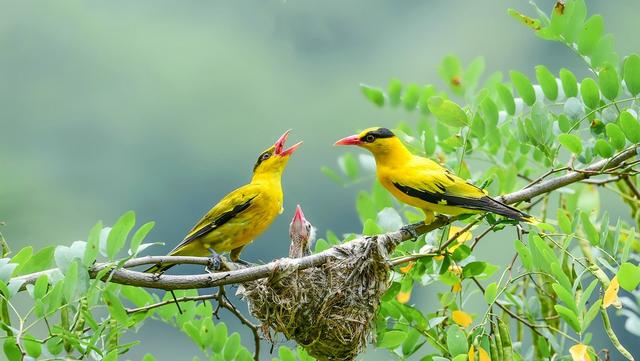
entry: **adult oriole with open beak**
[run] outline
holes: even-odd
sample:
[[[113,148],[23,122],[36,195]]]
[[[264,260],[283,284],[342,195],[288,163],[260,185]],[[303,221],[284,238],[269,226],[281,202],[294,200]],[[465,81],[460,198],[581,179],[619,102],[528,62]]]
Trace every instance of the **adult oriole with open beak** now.
[[[310,247],[315,238],[315,229],[305,217],[300,205],[297,205],[295,213],[290,225],[289,233],[291,241],[289,252],[289,258],[298,258],[310,255],[311,253]]]
[[[299,147],[302,141],[285,150],[284,146],[290,131],[286,131],[272,146],[261,153],[258,158],[253,169],[253,176],[250,183],[233,191],[220,200],[188,233],[182,242],[175,247],[168,255],[173,256],[203,256],[212,255],[214,259],[214,269],[219,267],[219,253],[230,251],[230,257],[232,261],[238,261],[241,252],[245,246],[264,231],[283,210],[283,194],[281,184],[281,176],[287,164],[292,153]],[[168,264],[151,267],[145,272],[161,273],[173,266]]]
[[[479,188],[462,179],[432,160],[411,154],[401,141],[387,128],[375,127],[366,129],[358,134],[343,138],[334,144],[339,145],[355,145],[369,150],[375,158],[377,176],[382,185],[399,200],[410,205],[421,209],[425,215],[425,223],[431,223],[434,219],[434,213],[453,215],[469,213],[490,212],[519,221],[535,223],[535,219],[523,212],[490,197],[485,190]]]

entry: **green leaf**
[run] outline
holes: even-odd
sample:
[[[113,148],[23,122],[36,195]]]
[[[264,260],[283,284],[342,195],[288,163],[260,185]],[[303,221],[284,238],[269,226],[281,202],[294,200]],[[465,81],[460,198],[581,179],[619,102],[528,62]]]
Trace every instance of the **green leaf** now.
[[[34,299],[42,299],[46,293],[47,292],[48,284],[48,277],[45,273],[37,278],[34,288]]]
[[[83,259],[83,263],[85,267],[89,267],[94,263],[97,258],[99,252],[99,248],[100,234],[103,228],[103,225],[101,221],[98,221],[92,228],[87,239],[87,242]]]
[[[119,350],[115,349],[111,351],[101,360],[104,361],[117,361],[118,359],[118,351]]]
[[[575,154],[580,154],[582,151],[582,144],[581,139],[577,136],[573,134],[562,133],[558,137],[558,142],[571,152]]]
[[[481,103],[481,111],[484,118],[491,127],[496,127],[498,124],[499,116],[499,112],[497,107],[495,103],[488,96],[487,98],[483,99]]]
[[[407,333],[403,331],[395,330],[384,332],[376,347],[390,349],[394,349],[399,346],[403,343],[407,335]]]
[[[53,336],[55,337],[50,338],[46,343],[47,350],[53,355],[57,355],[61,353],[63,349],[63,344],[61,338],[57,336]]]
[[[594,146],[594,150],[595,150],[597,154],[604,158],[608,158],[612,156],[613,154],[613,149],[611,145],[604,139],[598,139],[595,144]]]
[[[520,96],[523,100],[526,105],[531,106],[535,103],[536,99],[535,91],[529,79],[523,73],[516,71],[510,71],[510,76],[515,88]]]
[[[541,87],[546,98],[553,101],[557,99],[558,93],[558,88],[556,80],[554,75],[543,65],[537,65],[535,68],[537,80]]]
[[[640,122],[636,119],[635,119],[633,115],[627,111],[623,111],[620,115],[619,120],[619,124],[621,128],[628,140],[632,143],[640,143]]]
[[[468,278],[474,277],[479,275],[482,274],[487,266],[487,262],[476,261],[475,262],[471,262],[463,267],[463,269],[462,273],[463,277]]]
[[[9,337],[5,339],[3,346],[3,350],[6,357],[7,356],[8,361],[18,361],[22,360],[22,353],[17,345],[15,337]]]
[[[131,286],[127,286],[125,285],[121,287],[121,294],[126,298],[132,302],[136,307],[140,307],[146,305],[154,303],[153,297],[143,288],[139,287]]]
[[[580,301],[577,308],[581,310],[584,309],[586,304],[589,300],[590,297],[598,283],[598,279],[594,279],[584,291],[580,299]]]
[[[532,271],[533,269],[533,262],[531,253],[528,248],[524,245],[524,243],[519,240],[516,239],[514,243],[515,243],[515,247],[517,251],[521,261],[523,265],[527,270]]]
[[[476,113],[474,117],[470,126],[471,132],[471,134],[477,138],[482,139],[484,138],[485,134],[485,129],[484,122],[481,116],[477,113]]]
[[[508,114],[513,115],[515,114],[516,107],[513,95],[510,89],[505,85],[499,82],[496,86],[496,90],[501,102]]]
[[[431,85],[428,85],[424,86],[421,92],[418,103],[418,107],[423,114],[427,114],[429,113],[428,104],[429,99],[436,94],[436,92],[435,88]]]
[[[569,218],[569,216],[565,210],[561,208],[558,208],[557,213],[558,223],[560,228],[565,234],[569,234],[573,233],[573,229],[572,222]]]
[[[627,88],[631,94],[635,97],[640,93],[640,56],[636,54],[632,54],[625,59],[623,66],[623,78]]]
[[[554,305],[555,309],[565,322],[576,332],[581,332],[581,326],[576,314],[568,308],[564,306],[560,305]]]
[[[385,102],[384,93],[380,89],[366,85],[367,84],[359,84],[362,92],[368,100],[379,107],[383,107]]]
[[[559,72],[559,76],[562,84],[564,93],[567,98],[574,97],[578,96],[578,90],[577,81],[575,75],[569,70],[565,68],[561,68]]]
[[[620,267],[617,274],[618,280],[622,288],[628,291],[634,291],[640,283],[640,267],[627,262],[624,262]]]
[[[281,346],[278,350],[278,355],[281,361],[296,361],[296,359],[295,355],[292,350],[285,346]]]
[[[414,111],[420,98],[421,88],[416,84],[409,84],[404,94],[402,99],[404,106],[407,111]]]
[[[447,330],[447,342],[446,342],[449,352],[452,356],[456,356],[462,354],[466,354],[468,350],[468,345],[466,335],[462,329],[456,325],[450,325]]]
[[[128,211],[119,218],[114,225],[109,234],[107,238],[107,257],[112,260],[123,247],[130,232],[135,224],[135,213],[132,211]]]
[[[563,287],[558,283],[553,283],[552,286],[553,289],[557,295],[571,310],[577,314],[579,313],[576,302],[575,297],[571,294],[570,290],[568,290]]]
[[[24,275],[40,271],[47,269],[51,267],[53,262],[53,255],[55,250],[55,246],[50,246],[45,248],[44,248],[34,254],[20,270],[20,274]]]
[[[604,27],[603,19],[601,15],[594,15],[587,20],[584,24],[582,31],[578,37],[578,50],[581,54],[585,55],[589,55],[594,49],[596,45],[602,36]]]
[[[457,104],[449,100],[436,96],[434,96],[428,99],[428,105],[430,110],[436,117],[440,121],[452,127],[463,127],[469,124],[467,115],[463,109]]]
[[[136,254],[137,250],[141,243],[153,228],[156,223],[152,221],[145,224],[139,228],[134,234],[131,240],[131,247],[130,245],[131,254]]]
[[[580,86],[580,91],[583,102],[588,108],[592,109],[596,109],[599,105],[600,97],[599,91],[597,83],[593,79],[589,78],[585,78],[582,82]]]
[[[118,297],[112,292],[108,289],[104,290],[103,295],[104,301],[108,309],[111,316],[119,323],[126,323],[128,317],[125,309]]]
[[[599,313],[602,301],[603,300],[599,299],[595,301],[584,315],[581,324],[581,330],[585,330],[589,327],[590,323],[594,320],[598,313]]]
[[[10,262],[17,265],[13,272],[13,276],[20,274],[20,269],[25,266],[28,261],[33,255],[33,249],[32,245],[27,247],[23,248],[11,258]]]
[[[338,160],[339,166],[345,175],[352,180],[355,180],[358,176],[359,173],[358,160],[352,153],[348,152],[341,156]]]
[[[609,138],[610,143],[618,150],[622,150],[624,148],[626,141],[624,133],[620,127],[615,123],[609,123],[605,125],[606,133]]]
[[[587,12],[586,7],[584,0],[577,0],[566,3],[565,16],[567,17],[566,24],[562,32],[564,36],[566,42],[570,44],[576,41],[581,31],[582,31]]]
[[[539,20],[537,19],[532,18],[523,14],[516,10],[511,8],[510,7],[507,11],[509,15],[534,31],[538,31],[541,30],[541,25]]]
[[[598,245],[599,241],[599,233],[594,226],[590,220],[589,214],[585,212],[580,212],[580,216],[584,231],[588,239],[592,245]]]
[[[37,359],[41,354],[42,352],[42,344],[31,335],[28,334],[24,336],[23,341],[24,348],[27,354],[28,355],[32,357]]]
[[[490,305],[494,303],[496,299],[497,295],[497,284],[494,282],[488,285],[485,289],[484,297],[488,305]]]
[[[220,353],[222,351],[227,339],[227,326],[222,322],[217,324],[213,333],[213,341],[211,345],[212,350],[216,353]]]
[[[156,361],[156,359],[152,354],[148,353],[147,353],[143,356],[143,360],[141,361]]]
[[[75,299],[75,294],[78,281],[79,261],[73,261],[65,273],[63,291],[63,295],[67,301],[67,302],[72,303]]]
[[[387,93],[390,105],[392,106],[396,106],[400,103],[401,97],[402,88],[402,84],[400,80],[396,78],[393,78],[389,81],[387,89]]]
[[[231,334],[225,344],[223,354],[225,360],[232,360],[235,358],[241,347],[241,339],[239,333],[235,332]]]
[[[612,65],[607,63],[601,69],[598,75],[600,88],[602,93],[604,97],[612,101],[617,97],[619,90],[620,83],[617,72]]]
[[[322,166],[320,170],[327,177],[340,185],[344,185],[344,182],[340,175],[337,172],[331,168],[326,166]]]

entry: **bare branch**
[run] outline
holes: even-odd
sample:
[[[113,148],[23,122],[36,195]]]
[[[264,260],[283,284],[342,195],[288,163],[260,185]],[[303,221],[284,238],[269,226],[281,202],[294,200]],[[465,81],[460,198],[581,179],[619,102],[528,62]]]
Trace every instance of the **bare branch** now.
[[[157,275],[134,271],[127,269],[135,266],[158,263],[169,263],[173,264],[182,263],[209,265],[209,258],[203,257],[151,256],[133,259],[126,262],[123,268],[114,269],[105,276],[105,280],[110,277],[110,282],[135,286],[168,290],[206,288],[248,282],[267,277],[285,267],[294,267],[300,270],[321,265],[342,253],[342,249],[353,247],[361,243],[367,242],[372,238],[382,240],[384,245],[390,250],[400,243],[452,223],[457,218],[440,216],[430,224],[419,223],[403,227],[401,230],[371,237],[359,237],[349,242],[331,248],[319,253],[304,257],[292,259],[286,258],[273,261],[267,264],[254,266],[246,268],[240,264],[229,263],[233,270],[213,274],[183,275]],[[510,204],[532,199],[537,196],[545,194],[567,185],[581,181],[593,175],[605,173],[610,170],[625,166],[625,161],[636,156],[638,147],[634,146],[623,151],[608,159],[601,160],[579,171],[570,171],[566,174],[552,179],[537,181],[533,184],[521,190],[499,197],[500,201]],[[27,284],[33,283],[40,275],[57,272],[57,268],[18,277]],[[114,263],[97,263],[89,269],[90,277],[95,278],[102,269],[109,268],[115,268]]]

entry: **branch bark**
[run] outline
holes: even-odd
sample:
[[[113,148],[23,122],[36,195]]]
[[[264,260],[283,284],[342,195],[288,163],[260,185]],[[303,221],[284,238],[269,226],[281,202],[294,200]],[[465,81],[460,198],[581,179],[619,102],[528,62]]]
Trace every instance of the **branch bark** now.
[[[206,288],[242,283],[268,277],[279,270],[292,267],[301,270],[322,265],[342,253],[342,248],[355,246],[359,243],[368,242],[371,237],[359,237],[347,243],[333,247],[322,252],[305,257],[293,259],[285,258],[273,261],[267,264],[249,267],[233,264],[234,270],[207,274],[187,275],[156,275],[135,271],[128,269],[136,266],[159,263],[208,265],[210,261],[207,257],[150,256],[132,259],[124,263],[123,267],[108,272],[104,279],[111,277],[110,282],[135,286],[168,290]],[[548,193],[560,188],[619,167],[627,160],[633,158],[638,152],[639,147],[635,146],[622,151],[611,158],[598,161],[583,169],[570,171],[564,175],[549,180],[539,179],[533,184],[518,191],[498,197],[502,202],[510,204],[528,200],[540,195]],[[424,234],[455,221],[455,217],[439,217],[430,224],[419,223],[403,227],[401,230],[375,236],[379,240],[389,249],[404,241],[414,238],[419,235]],[[44,271],[18,277],[27,284],[34,283],[40,275],[59,271],[55,269]],[[114,268],[114,263],[97,263],[89,269],[90,277],[95,278],[102,269],[109,268]]]

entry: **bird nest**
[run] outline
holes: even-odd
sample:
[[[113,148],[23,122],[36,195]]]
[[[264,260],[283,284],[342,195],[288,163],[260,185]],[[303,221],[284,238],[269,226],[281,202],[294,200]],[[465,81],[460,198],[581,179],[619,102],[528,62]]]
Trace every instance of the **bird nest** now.
[[[389,266],[387,262],[387,255],[395,245],[383,236],[361,239],[357,239],[314,256],[326,257],[326,262],[318,266],[299,270],[293,259],[281,259],[278,267],[269,278],[245,283],[238,293],[248,301],[250,312],[262,322],[263,329],[268,337],[270,330],[281,333],[288,339],[293,340],[305,348],[309,354],[320,360],[353,360],[366,346],[371,337],[375,319],[380,303],[381,296],[388,288],[388,278]]]

